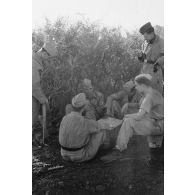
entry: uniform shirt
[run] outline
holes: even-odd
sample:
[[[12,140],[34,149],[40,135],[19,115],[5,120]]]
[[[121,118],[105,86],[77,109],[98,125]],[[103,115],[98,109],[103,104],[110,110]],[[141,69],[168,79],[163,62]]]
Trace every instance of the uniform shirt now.
[[[160,58],[160,57],[164,59],[164,39],[163,39],[157,35],[156,36],[152,43],[147,43],[146,40],[142,46],[142,50],[144,54],[145,52],[146,56],[146,60],[148,61],[151,61],[156,62],[156,60]],[[152,64],[144,63],[143,68],[143,72],[146,73],[150,73],[151,69],[150,71],[151,68],[153,73],[153,66]],[[164,64],[164,60],[162,60],[162,64],[159,65],[163,66]]]
[[[95,118],[98,119],[102,112],[104,107],[104,98],[103,94],[97,91],[94,91],[94,92],[92,97],[88,97],[86,94],[86,97],[89,101],[90,104],[86,106],[86,111],[89,113],[87,114],[90,115],[89,112],[90,114],[89,110],[90,111],[94,113],[93,116],[95,113]],[[89,119],[90,117],[88,115],[88,117]]]
[[[90,138],[90,136],[92,133],[96,133],[100,131],[100,130],[98,126],[98,122],[97,121],[88,119],[82,116],[80,113],[74,111],[64,117],[61,123],[59,133],[59,142],[61,146],[71,148],[79,148],[87,144]]]
[[[152,119],[160,120],[164,119],[164,100],[162,96],[158,91],[154,90],[153,90],[151,94],[146,95],[141,101],[141,104],[140,109],[144,110],[146,112],[146,116],[147,116]]]
[[[41,72],[43,68],[42,67],[42,62],[40,58],[37,53],[33,53],[32,58],[32,96],[35,98],[39,101],[44,95],[42,91],[40,82],[41,80]]]

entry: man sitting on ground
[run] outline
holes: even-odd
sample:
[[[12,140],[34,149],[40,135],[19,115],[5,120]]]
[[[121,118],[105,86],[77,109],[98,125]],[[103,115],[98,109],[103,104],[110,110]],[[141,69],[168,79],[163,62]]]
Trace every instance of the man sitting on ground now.
[[[140,135],[147,136],[150,149],[151,148],[155,148],[160,147],[162,142],[164,130],[164,100],[161,94],[156,90],[152,88],[152,79],[151,75],[147,74],[139,74],[135,79],[135,87],[138,92],[144,94],[140,104],[140,108],[137,113],[125,115],[125,117],[119,132],[116,143],[116,149],[122,151],[127,149],[127,145],[130,139],[134,135]],[[115,151],[110,156],[108,155],[102,158],[102,160],[110,160],[122,154],[119,152]]]
[[[104,101],[104,97],[102,93],[95,90],[93,86],[92,85],[91,80],[87,79],[84,79],[82,85],[82,93],[85,93],[86,97],[88,101],[88,102],[83,110],[83,114],[86,118],[91,119],[98,120],[102,117],[104,116],[105,110]],[[71,104],[68,104],[66,107],[66,114],[70,113],[73,109]]]
[[[106,114],[109,116],[120,119],[122,119],[125,114],[133,113],[132,112],[136,109],[137,111],[137,104],[131,103],[136,94],[136,90],[135,90],[133,81],[131,79],[128,83],[127,81],[123,86],[123,89],[118,92],[111,95],[107,98],[106,105],[107,110]]]
[[[73,111],[65,116],[62,121],[60,126],[59,135],[59,142],[61,146],[61,155],[64,160],[79,162],[87,161],[93,158],[96,154],[100,146],[109,146],[109,141],[107,138],[105,129],[109,128],[104,124],[102,124],[97,121],[90,119],[85,118],[87,117],[82,116],[82,112],[84,111],[85,107],[88,102],[84,93],[79,93],[81,94],[76,95],[72,100]]]

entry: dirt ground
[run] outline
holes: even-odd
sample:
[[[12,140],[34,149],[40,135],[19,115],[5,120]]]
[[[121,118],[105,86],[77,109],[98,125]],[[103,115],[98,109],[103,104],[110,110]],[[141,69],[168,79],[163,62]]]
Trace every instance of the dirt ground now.
[[[164,155],[161,154],[155,164],[150,165],[149,160],[151,157],[151,153],[149,149],[145,138],[140,136],[135,136],[129,141],[128,148],[123,154],[122,159],[109,163],[105,163],[100,160],[100,157],[111,151],[98,152],[96,158],[89,162],[85,163],[72,163],[63,161],[60,155],[60,147],[58,143],[58,133],[55,133],[49,140],[48,146],[39,147],[35,144],[33,144],[32,153],[32,194],[37,195],[77,195],[89,195],[93,194],[114,195],[129,194],[142,195],[159,195],[164,194]]]

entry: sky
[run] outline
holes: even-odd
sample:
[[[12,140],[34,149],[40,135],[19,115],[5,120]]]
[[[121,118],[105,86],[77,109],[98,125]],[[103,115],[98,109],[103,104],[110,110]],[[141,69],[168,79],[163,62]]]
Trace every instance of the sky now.
[[[93,22],[97,22],[103,25],[111,27],[120,26],[126,30],[130,31],[134,30],[149,21],[154,25],[159,25],[164,26],[164,0],[32,0],[32,28],[35,29],[43,25],[46,17],[53,22],[60,17],[67,17],[73,22],[83,18],[87,18]]]

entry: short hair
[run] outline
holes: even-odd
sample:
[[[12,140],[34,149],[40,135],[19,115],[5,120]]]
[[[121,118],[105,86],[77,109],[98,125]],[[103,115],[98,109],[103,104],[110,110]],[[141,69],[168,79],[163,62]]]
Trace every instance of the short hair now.
[[[152,87],[152,83],[150,79],[145,76],[141,75],[138,75],[135,79],[135,83],[136,81],[139,85],[143,85],[142,84],[147,86],[148,87]]]

